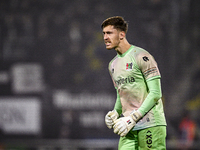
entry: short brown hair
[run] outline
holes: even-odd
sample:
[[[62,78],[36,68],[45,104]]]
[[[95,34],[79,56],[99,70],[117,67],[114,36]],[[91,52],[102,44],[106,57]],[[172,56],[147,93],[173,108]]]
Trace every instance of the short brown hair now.
[[[115,29],[118,29],[125,32],[126,34],[128,30],[128,24],[124,19],[123,17],[119,16],[114,16],[109,18],[106,19],[106,21],[105,19],[101,25],[101,27],[102,29],[107,26],[110,25],[114,26]]]

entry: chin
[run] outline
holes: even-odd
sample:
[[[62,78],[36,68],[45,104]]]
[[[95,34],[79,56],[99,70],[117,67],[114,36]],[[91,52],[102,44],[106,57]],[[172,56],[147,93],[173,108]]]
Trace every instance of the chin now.
[[[107,50],[111,50],[115,48],[112,47],[106,47]]]

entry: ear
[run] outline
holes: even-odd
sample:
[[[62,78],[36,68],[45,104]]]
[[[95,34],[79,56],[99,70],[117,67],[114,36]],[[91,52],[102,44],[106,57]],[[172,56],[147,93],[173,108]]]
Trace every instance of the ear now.
[[[120,39],[121,40],[123,40],[125,37],[125,33],[126,32],[122,31],[119,33]]]

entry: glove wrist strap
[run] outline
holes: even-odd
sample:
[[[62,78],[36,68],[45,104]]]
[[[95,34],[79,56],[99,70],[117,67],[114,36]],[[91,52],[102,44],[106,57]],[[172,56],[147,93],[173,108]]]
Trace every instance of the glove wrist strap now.
[[[138,111],[135,111],[134,109],[134,111],[130,113],[130,115],[135,122],[137,122],[142,118],[142,114]]]

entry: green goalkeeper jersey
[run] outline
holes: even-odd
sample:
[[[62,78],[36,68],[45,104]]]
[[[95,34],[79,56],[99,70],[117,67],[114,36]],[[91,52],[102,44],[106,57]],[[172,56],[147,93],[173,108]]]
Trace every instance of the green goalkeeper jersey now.
[[[157,64],[152,55],[151,55],[145,50],[136,46],[132,46],[125,53],[121,55],[117,54],[117,56],[112,59],[109,64],[109,71],[118,95],[116,101],[115,108],[118,112],[124,114],[122,115],[127,116],[134,110],[139,109],[142,104],[147,96],[149,92],[147,85],[148,80],[152,80],[161,78],[159,70]],[[162,100],[160,98],[153,107],[149,110],[139,110],[143,112],[148,112],[144,116],[135,126],[132,130],[138,130],[159,125],[166,125],[166,123],[163,108]]]

